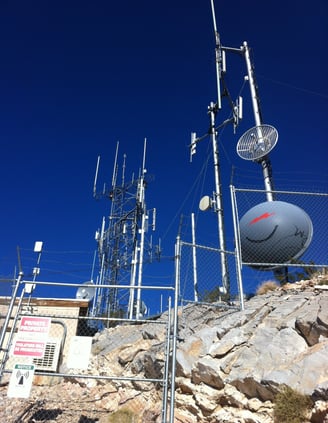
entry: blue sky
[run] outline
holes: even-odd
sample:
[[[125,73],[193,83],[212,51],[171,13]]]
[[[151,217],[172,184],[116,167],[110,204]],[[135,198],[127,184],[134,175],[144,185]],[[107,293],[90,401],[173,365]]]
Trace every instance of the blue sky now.
[[[12,276],[17,263],[16,246],[20,246],[24,273],[28,275],[34,264],[33,247],[35,241],[41,240],[45,243],[41,266],[43,278],[84,281],[89,278],[95,244],[94,235],[110,206],[105,200],[97,201],[91,196],[97,156],[101,155],[100,182],[110,182],[116,145],[120,141],[120,157],[127,154],[127,175],[138,172],[142,162],[143,140],[147,138],[146,168],[153,179],[147,191],[147,206],[158,209],[156,237],[162,238],[163,255],[170,263],[170,269],[163,270],[162,278],[174,273],[172,258],[181,214],[197,213],[198,202],[202,195],[211,194],[214,188],[211,159],[203,186],[194,185],[209,155],[209,141],[199,144],[193,163],[189,162],[190,133],[205,134],[209,125],[207,107],[216,97],[214,38],[210,0],[170,0],[155,2],[147,0],[118,2],[98,1],[15,1],[0,2],[0,140],[1,146],[0,189],[2,202],[0,230],[0,278]],[[246,40],[252,49],[264,120],[278,129],[279,141],[271,156],[275,185],[277,189],[327,191],[327,120],[328,100],[326,47],[328,7],[325,0],[301,1],[284,0],[266,1],[265,7],[254,1],[246,2],[238,0],[231,2],[217,0],[215,4],[218,27],[223,45],[238,48]],[[240,136],[254,124],[247,86],[244,90],[244,118],[235,136],[230,126],[220,134],[221,166],[225,201],[229,201],[228,187],[234,166],[234,183],[262,187],[262,173],[258,165],[241,160],[236,153],[236,144]],[[238,95],[246,69],[242,58],[227,56],[227,79],[233,99]],[[198,238],[201,243],[216,244],[216,217],[208,215],[200,218]],[[227,107],[217,117],[218,124],[230,114]],[[226,236],[231,243],[233,236],[231,232]]]

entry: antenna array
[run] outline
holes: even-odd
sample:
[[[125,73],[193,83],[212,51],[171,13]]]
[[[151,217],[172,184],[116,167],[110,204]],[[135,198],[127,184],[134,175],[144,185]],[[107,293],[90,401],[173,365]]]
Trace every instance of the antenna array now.
[[[99,271],[96,283],[97,288],[93,299],[92,316],[119,317],[126,316],[130,318],[140,316],[145,308],[141,298],[142,274],[145,252],[147,253],[146,261],[152,258],[152,248],[151,241],[147,244],[145,235],[149,226],[154,230],[156,210],[147,210],[145,200],[145,192],[148,180],[145,164],[146,154],[146,141],[145,139],[142,166],[138,178],[133,178],[127,182],[125,177],[126,161],[126,155],[123,156],[122,177],[120,184],[118,180],[118,167],[117,163],[119,142],[117,143],[111,188],[98,194],[96,186],[99,167],[99,157],[97,163],[94,190],[95,198],[105,197],[111,201],[111,207],[108,219],[103,217],[101,227],[96,233],[96,239],[98,247]],[[120,285],[131,286],[131,290],[120,290],[115,287]]]
[[[215,39],[216,74],[217,84],[217,102],[211,102],[208,108],[208,114],[210,117],[210,128],[207,134],[198,138],[195,132],[191,133],[190,154],[190,162],[196,153],[196,147],[198,143],[208,136],[209,136],[212,142],[214,167],[215,185],[215,189],[212,202],[207,195],[201,200],[200,207],[203,211],[213,208],[217,215],[218,223],[218,232],[221,261],[222,282],[223,288],[226,293],[230,294],[230,280],[227,259],[225,227],[223,209],[220,168],[219,151],[217,138],[218,130],[231,123],[235,131],[239,123],[243,116],[243,100],[240,95],[235,102],[231,99],[228,88],[225,82],[226,64],[226,52],[234,53],[243,57],[246,63],[247,75],[245,79],[249,81],[250,91],[256,127],[246,132],[240,140],[237,147],[237,151],[240,157],[259,162],[262,166],[267,199],[269,201],[273,201],[272,184],[271,165],[268,154],[277,142],[278,136],[276,129],[269,125],[263,125],[258,95],[253,66],[250,59],[249,49],[246,42],[239,48],[224,47],[221,43],[220,36],[217,28],[214,4],[214,0],[211,0],[211,6]],[[216,124],[216,118],[218,113],[222,107],[222,99],[225,94],[228,97],[229,105],[231,109],[231,118],[225,120],[219,125]],[[223,90],[220,89],[222,84]]]

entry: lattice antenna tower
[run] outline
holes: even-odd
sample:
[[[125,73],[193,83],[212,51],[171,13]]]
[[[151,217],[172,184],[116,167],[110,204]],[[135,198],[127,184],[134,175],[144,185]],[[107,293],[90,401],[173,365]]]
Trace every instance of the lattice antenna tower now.
[[[111,201],[109,218],[103,217],[101,227],[96,233],[96,239],[98,248],[99,270],[96,283],[97,287],[93,303],[92,315],[105,317],[126,316],[130,318],[139,317],[144,313],[144,304],[141,297],[143,262],[152,260],[152,240],[146,242],[145,235],[149,227],[155,231],[156,209],[146,210],[145,191],[149,178],[145,167],[146,153],[146,139],[144,146],[142,167],[136,179],[133,174],[130,181],[126,181],[126,155],[123,156],[122,175],[120,184],[118,180],[118,153],[119,143],[117,143],[111,188],[104,187],[101,193],[97,193],[97,180],[100,160],[98,156],[94,186],[94,194],[96,198],[105,197]],[[115,288],[120,285],[129,286],[132,288],[127,290]]]

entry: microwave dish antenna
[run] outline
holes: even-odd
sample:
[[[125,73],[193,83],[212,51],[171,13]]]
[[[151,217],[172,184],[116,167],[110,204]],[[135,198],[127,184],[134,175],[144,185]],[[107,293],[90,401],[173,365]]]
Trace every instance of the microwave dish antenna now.
[[[77,289],[76,295],[76,299],[79,299],[91,301],[95,295],[96,288],[95,287],[93,283],[94,282],[87,281],[81,286]]]
[[[268,270],[286,265],[292,261],[298,258],[304,253],[311,243],[313,235],[313,227],[311,219],[305,211],[299,207],[293,204],[281,201],[274,201],[270,202],[266,201],[255,206],[246,212],[240,221],[240,238],[243,263],[249,263],[250,266],[261,270]]]
[[[256,161],[266,156],[275,146],[278,140],[278,131],[273,126],[265,124],[261,124],[251,128],[242,135],[239,140],[237,144],[237,153],[242,159]]]
[[[209,196],[206,196],[202,197],[199,203],[199,209],[202,211],[206,211],[212,208],[213,203],[211,198]]]

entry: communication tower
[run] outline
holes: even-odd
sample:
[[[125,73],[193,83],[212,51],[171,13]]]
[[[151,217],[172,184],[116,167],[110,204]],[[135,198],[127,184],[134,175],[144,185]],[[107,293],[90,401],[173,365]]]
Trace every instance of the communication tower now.
[[[119,142],[117,143],[111,187],[107,189],[105,185],[101,193],[97,192],[97,182],[100,158],[98,158],[94,183],[94,198],[106,197],[111,203],[109,217],[103,217],[101,227],[96,232],[95,238],[97,243],[99,272],[97,277],[95,294],[91,312],[93,316],[139,318],[147,313],[147,308],[141,297],[143,278],[143,263],[152,261],[153,256],[152,237],[146,239],[146,234],[149,229],[155,231],[156,209],[148,210],[146,206],[145,195],[147,184],[150,178],[145,167],[146,151],[146,139],[144,145],[142,166],[136,179],[133,175],[130,180],[126,180],[126,155],[123,156],[123,165],[120,173],[117,162]],[[118,289],[121,285],[127,286],[131,289]],[[159,254],[159,246],[156,252]]]

